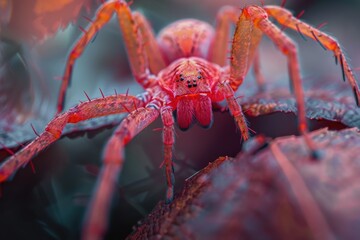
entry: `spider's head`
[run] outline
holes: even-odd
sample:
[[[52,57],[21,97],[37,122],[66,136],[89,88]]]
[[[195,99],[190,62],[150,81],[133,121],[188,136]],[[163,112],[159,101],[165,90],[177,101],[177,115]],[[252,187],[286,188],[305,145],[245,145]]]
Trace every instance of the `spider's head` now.
[[[203,59],[194,57],[189,58],[183,58],[176,61],[167,67],[164,73],[160,73],[160,85],[173,94],[173,105],[176,110],[177,121],[180,129],[184,130],[188,129],[195,120],[203,127],[209,127],[212,122],[212,114],[211,91],[212,86],[216,79],[219,75],[219,71],[217,67]]]
[[[211,67],[208,67],[209,63],[207,61],[200,58],[193,57],[191,58],[183,58],[179,59],[168,66],[165,72],[161,78],[161,85],[172,92],[175,98],[178,97],[203,93],[210,93],[211,89],[210,84],[214,69],[208,69]]]
[[[187,66],[178,73],[174,80],[175,82],[174,90],[176,96],[179,96],[191,94],[195,94],[203,92],[209,92],[209,86],[205,79],[204,78],[201,70],[190,64],[186,64]]]

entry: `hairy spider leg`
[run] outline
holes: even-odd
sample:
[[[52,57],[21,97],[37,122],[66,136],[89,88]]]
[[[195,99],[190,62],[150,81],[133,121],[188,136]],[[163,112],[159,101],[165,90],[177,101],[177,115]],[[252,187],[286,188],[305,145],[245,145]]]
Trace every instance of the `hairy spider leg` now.
[[[14,155],[9,158],[0,165],[0,183],[6,180],[21,167],[24,166],[36,155],[61,137],[62,131],[67,123],[75,123],[97,117],[126,112],[130,110],[131,111],[138,107],[142,107],[144,103],[135,97],[126,95],[119,95],[115,96],[108,96],[104,98],[93,99],[89,102],[84,102],[57,116],[47,125],[43,133],[29,144]]]
[[[255,52],[253,67],[253,70],[255,78],[256,81],[260,91],[264,91],[265,89],[265,81],[262,73],[261,70],[260,58],[259,49]]]
[[[307,133],[308,132],[308,128],[306,120],[305,104],[304,99],[304,94],[302,86],[302,81],[300,71],[300,66],[299,64],[297,47],[296,43],[285,34],[275,25],[269,20],[267,14],[262,7],[255,6],[251,6],[244,8],[242,14],[247,20],[247,22],[252,23],[252,27],[260,29],[263,33],[267,35],[277,46],[282,53],[286,56],[288,60],[288,64],[289,74],[296,100],[297,104],[298,114],[298,126],[299,132],[303,135],[307,145],[311,151],[312,156],[316,158],[316,153],[314,144],[309,137]]]
[[[124,147],[129,142],[140,132],[156,119],[159,115],[159,110],[150,103],[146,107],[139,108],[135,110],[124,119],[114,133],[108,142],[104,150],[103,163],[92,198],[88,207],[83,227],[82,239],[86,240],[93,239],[102,239],[107,229],[109,216],[109,212],[114,192],[115,187],[118,177],[121,172],[124,160]]]
[[[236,28],[232,42],[232,46],[230,60],[234,77],[239,79],[236,84],[232,83],[235,91],[241,84],[246,75],[249,68],[252,63],[256,82],[260,90],[264,90],[264,79],[261,73],[260,68],[259,53],[257,49],[259,43],[261,39],[262,33],[260,30],[251,28],[252,25],[245,22],[245,18],[241,19],[242,23],[241,25],[237,25],[241,11],[237,8],[230,6],[224,6],[219,11],[217,15],[216,21],[215,34],[209,50],[208,60],[222,66],[226,65],[228,58],[228,48],[230,27],[233,23],[236,27]]]
[[[258,29],[254,27],[252,21],[246,18],[244,11],[244,9],[237,21],[232,43],[230,62],[230,85],[235,92],[243,81],[249,69],[250,65],[254,60],[257,50],[259,44],[262,36],[262,32]],[[263,86],[258,86],[261,88]],[[261,80],[256,81],[260,82]]]
[[[165,61],[161,53],[160,49],[153,32],[150,24],[147,20],[141,13],[137,12],[133,12],[133,15],[134,19],[138,26],[141,33],[141,38],[143,41],[143,47],[146,52],[147,60],[150,70],[151,73],[156,75],[159,72],[166,67]]]
[[[170,106],[166,106],[161,109],[161,117],[163,124],[163,130],[162,134],[164,149],[164,161],[165,169],[167,184],[166,199],[166,203],[170,203],[173,199],[174,193],[174,187],[175,181],[173,164],[172,157],[172,151],[175,139],[174,132],[174,118],[172,113],[173,111],[171,107]]]
[[[230,29],[231,24],[236,23],[240,14],[240,10],[234,7],[230,6],[223,6],[218,12],[216,17],[215,30],[214,36],[209,48],[208,59],[209,61],[217,64],[222,67],[226,66],[228,58]]]
[[[222,82],[224,83],[220,83],[220,85],[219,89],[222,93],[227,101],[230,112],[233,116],[235,120],[235,121],[239,128],[241,133],[241,136],[243,139],[245,141],[249,139],[249,130],[247,126],[246,120],[241,107],[239,103],[237,101],[235,97],[235,95],[231,87],[227,82]]]
[[[129,60],[131,69],[134,76],[138,83],[145,88],[152,84],[148,77],[149,74],[148,69],[147,59],[143,50],[143,46],[138,29],[138,26],[126,2],[122,0],[116,0],[114,1],[110,1],[103,3],[97,12],[94,20],[89,25],[82,36],[78,39],[71,52],[67,60],[66,66],[59,93],[57,107],[57,112],[59,113],[63,111],[66,92],[71,78],[73,67],[77,58],[79,58],[89,43],[100,29],[110,20],[114,13],[118,14],[118,19]]]
[[[341,65],[343,76],[344,82],[346,76],[353,90],[357,106],[360,106],[360,91],[355,76],[348,63],[346,59],[345,55],[340,46],[339,42],[335,39],[327,34],[303,22],[292,15],[292,13],[285,9],[277,6],[265,6],[264,8],[267,13],[271,16],[275,18],[281,25],[288,27],[294,30],[299,32],[299,34],[307,36],[312,39],[317,41],[325,50],[327,49],[333,51],[336,61],[339,61]]]

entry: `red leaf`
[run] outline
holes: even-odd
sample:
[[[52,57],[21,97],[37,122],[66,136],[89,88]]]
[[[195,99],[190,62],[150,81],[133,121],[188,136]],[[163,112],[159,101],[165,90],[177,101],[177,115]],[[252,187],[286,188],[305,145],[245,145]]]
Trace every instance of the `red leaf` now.
[[[247,144],[247,150],[240,154],[234,159],[220,158],[201,171],[194,177],[187,182],[183,190],[169,206],[161,202],[146,219],[132,234],[128,239],[138,239],[156,237],[164,238],[169,237],[183,239],[260,239],[264,238],[275,239],[360,239],[360,233],[357,227],[360,223],[360,205],[358,200],[360,171],[360,159],[358,152],[360,145],[360,132],[356,129],[348,129],[336,132],[323,129],[310,134],[322,152],[322,159],[316,162],[310,158],[302,137],[287,137],[279,138],[270,143],[265,149],[256,151],[255,144]]]

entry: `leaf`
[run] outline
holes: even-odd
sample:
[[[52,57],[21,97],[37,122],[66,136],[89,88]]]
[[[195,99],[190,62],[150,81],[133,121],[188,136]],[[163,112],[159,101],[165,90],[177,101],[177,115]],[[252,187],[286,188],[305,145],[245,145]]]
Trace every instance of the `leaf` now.
[[[323,119],[338,122],[350,127],[356,127],[360,128],[360,108],[356,106],[353,95],[347,84],[343,84],[329,81],[330,80],[325,80],[314,83],[306,87],[305,94],[306,114],[308,119],[318,120]],[[247,86],[246,88],[249,93],[246,97],[239,99],[243,106],[243,110],[247,115],[256,116],[277,112],[288,112],[297,113],[296,102],[294,96],[286,89],[284,81],[277,84],[274,88],[261,93],[257,93],[253,86]]]
[[[358,152],[360,145],[360,130],[352,128],[339,131],[330,131],[322,129],[310,134],[322,152],[322,159],[316,162],[310,158],[302,137],[282,137],[264,145],[259,137],[246,144],[245,151],[241,153],[234,159],[220,158],[202,170],[195,176],[187,181],[182,191],[169,206],[160,202],[148,217],[135,230],[127,239],[161,238],[194,239],[349,239],[359,239],[360,209],[358,198],[360,187],[358,183],[360,179],[360,159]]]
[[[67,27],[71,23],[77,21],[78,19],[84,11],[91,14],[93,10],[97,7],[100,2],[97,0],[50,0],[30,0],[26,1],[16,0],[11,0],[7,8],[0,9],[0,10],[4,11],[4,14],[11,15],[11,18],[6,21],[5,29],[6,35],[12,36],[12,38],[24,40],[32,43],[44,40],[46,37],[51,36],[57,33],[59,29],[61,30]]]

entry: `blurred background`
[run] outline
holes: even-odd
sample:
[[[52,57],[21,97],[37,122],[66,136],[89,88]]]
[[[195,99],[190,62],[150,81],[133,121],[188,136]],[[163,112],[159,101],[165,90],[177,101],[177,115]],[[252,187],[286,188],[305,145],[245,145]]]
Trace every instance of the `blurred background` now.
[[[55,113],[60,80],[55,80],[62,76],[67,58],[72,46],[82,33],[80,27],[84,28],[89,24],[85,17],[92,18],[101,0],[0,0],[0,118],[1,134],[6,135],[6,131],[17,131],[21,125],[31,130],[30,123],[40,132]],[[33,161],[36,173],[28,166],[17,174],[12,181],[0,186],[0,239],[21,239],[25,238],[36,239],[77,239],[85,208],[91,194],[101,161],[102,148],[114,129],[105,129],[65,138],[55,144]],[[126,147],[126,162],[114,200],[111,224],[107,239],[121,239],[131,231],[131,227],[148,213],[158,201],[164,199],[165,178],[159,166],[162,161],[161,131],[153,131],[161,127],[161,121],[156,121]],[[107,95],[113,94],[115,88],[118,93],[125,93],[128,88],[131,95],[143,91],[132,78],[117,21],[114,17],[96,36],[75,65],[71,86],[67,93],[65,110],[85,99],[84,90],[91,98],[100,97],[99,87]],[[226,113],[215,113],[215,122],[209,131],[196,126],[185,132],[177,130],[175,152],[176,189],[180,189],[184,180],[219,156],[235,156],[241,149],[240,136],[230,115]],[[289,0],[284,5],[296,15],[305,10],[301,19],[315,26],[326,23],[322,30],[336,37],[346,51],[351,64],[355,69],[360,66],[359,42],[360,2],[355,0],[338,1],[305,0],[301,1]],[[156,33],[170,22],[184,18],[196,18],[214,24],[216,13],[224,5],[234,5],[240,8],[248,4],[261,4],[261,1],[169,0],[148,1],[144,0],[134,0],[130,8],[141,12],[147,17]],[[301,67],[305,85],[321,79],[329,79],[342,82],[340,67],[335,65],[332,52],[323,50],[316,41],[304,41],[296,32],[286,29],[287,33],[299,43]],[[260,47],[262,71],[269,86],[288,79],[286,59],[277,50],[274,44],[265,37]],[[276,114],[248,119],[253,130],[271,137],[296,134],[296,118],[293,114]],[[247,87],[255,84],[251,72],[237,94],[244,95],[250,94]],[[281,5],[281,1],[263,1],[267,4]],[[4,158],[8,154],[2,151],[0,157]],[[314,122],[314,128],[324,126]]]

